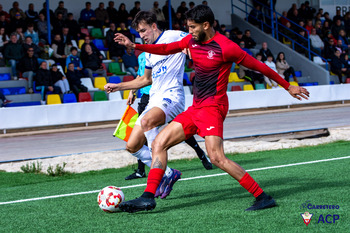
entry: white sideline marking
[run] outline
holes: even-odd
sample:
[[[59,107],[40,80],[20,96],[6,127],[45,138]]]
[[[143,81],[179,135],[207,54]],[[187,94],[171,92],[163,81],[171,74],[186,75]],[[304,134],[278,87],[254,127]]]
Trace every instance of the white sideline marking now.
[[[246,170],[248,172],[255,171],[268,170],[272,169],[288,167],[301,165],[318,163],[332,161],[338,160],[349,159],[350,157],[350,156],[346,156],[344,157],[340,157],[327,159],[311,161],[307,162],[294,163],[290,164],[273,166],[268,167],[258,168]],[[57,195],[42,197],[26,199],[4,202],[0,202],[0,205],[4,205],[18,203],[33,201],[56,198],[72,196],[88,194],[95,193],[97,193],[101,190],[95,190],[91,191],[82,192],[74,193]],[[216,174],[201,176],[191,177],[178,180],[180,181],[184,181],[197,179],[213,177],[225,175],[228,175],[228,173],[220,173]],[[121,189],[125,189],[139,187],[146,186],[146,184],[137,184],[139,185],[135,185],[120,187]]]

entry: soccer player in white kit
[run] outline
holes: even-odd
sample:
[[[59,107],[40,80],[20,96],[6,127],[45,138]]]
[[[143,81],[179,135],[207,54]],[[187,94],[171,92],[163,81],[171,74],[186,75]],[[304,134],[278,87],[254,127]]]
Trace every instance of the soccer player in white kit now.
[[[138,158],[148,166],[151,167],[152,158],[151,155],[151,146],[153,141],[159,132],[159,127],[172,120],[179,114],[184,111],[185,105],[185,98],[183,86],[183,78],[186,55],[182,53],[170,55],[157,55],[146,53],[146,65],[144,75],[132,81],[115,84],[109,83],[105,84],[105,89],[108,93],[118,91],[131,89],[134,93],[138,89],[151,84],[149,103],[144,111],[139,117],[134,127],[126,146],[126,149],[133,155]],[[156,17],[153,13],[146,11],[141,11],[136,15],[132,25],[139,33],[141,37],[147,44],[156,43],[164,44],[180,40],[188,34],[180,31],[167,30],[163,32],[158,29]],[[164,198],[170,194],[173,184],[181,177],[181,172],[177,170],[167,167],[162,181],[158,188],[155,197],[160,196]],[[144,146],[146,139],[149,147]]]

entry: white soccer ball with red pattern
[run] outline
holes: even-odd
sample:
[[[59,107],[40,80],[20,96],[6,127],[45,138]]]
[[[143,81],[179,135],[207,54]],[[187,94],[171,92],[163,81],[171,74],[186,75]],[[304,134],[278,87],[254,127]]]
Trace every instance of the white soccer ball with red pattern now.
[[[125,200],[124,194],[121,189],[114,186],[107,186],[100,191],[97,198],[97,201],[101,209],[106,212],[115,212],[119,210],[119,204],[123,201]]]

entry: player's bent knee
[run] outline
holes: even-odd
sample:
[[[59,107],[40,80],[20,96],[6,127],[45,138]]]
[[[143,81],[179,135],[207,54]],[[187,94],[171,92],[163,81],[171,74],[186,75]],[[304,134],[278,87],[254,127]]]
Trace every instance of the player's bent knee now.
[[[161,138],[158,137],[153,141],[152,146],[152,151],[155,153],[159,152],[157,151],[162,151],[166,150],[166,140],[165,140]]]
[[[142,146],[141,147],[137,145],[128,143],[127,142],[126,149],[129,153],[135,153],[139,150],[140,150]]]

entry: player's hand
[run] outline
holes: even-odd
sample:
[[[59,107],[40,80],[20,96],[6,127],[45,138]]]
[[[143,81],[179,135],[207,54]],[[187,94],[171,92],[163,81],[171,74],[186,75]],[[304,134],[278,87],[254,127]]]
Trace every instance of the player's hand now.
[[[189,59],[192,59],[191,53],[189,49],[190,48],[185,48],[181,51],[188,56],[189,56]]]
[[[115,36],[114,41],[120,44],[121,45],[125,45],[123,46],[129,47],[133,49],[135,48],[135,44],[132,42],[131,42],[129,38],[124,35],[120,33],[116,33]]]
[[[134,102],[136,97],[133,93],[133,91],[130,91],[129,94],[127,101],[127,105],[132,105]]]
[[[119,91],[120,89],[118,84],[111,83],[107,83],[104,87],[104,89],[107,93],[116,92],[114,91]]]
[[[307,91],[308,90],[302,87],[289,85],[288,91],[290,94],[290,95],[299,100],[303,100],[301,99],[303,98],[307,100],[309,96],[309,92]]]

